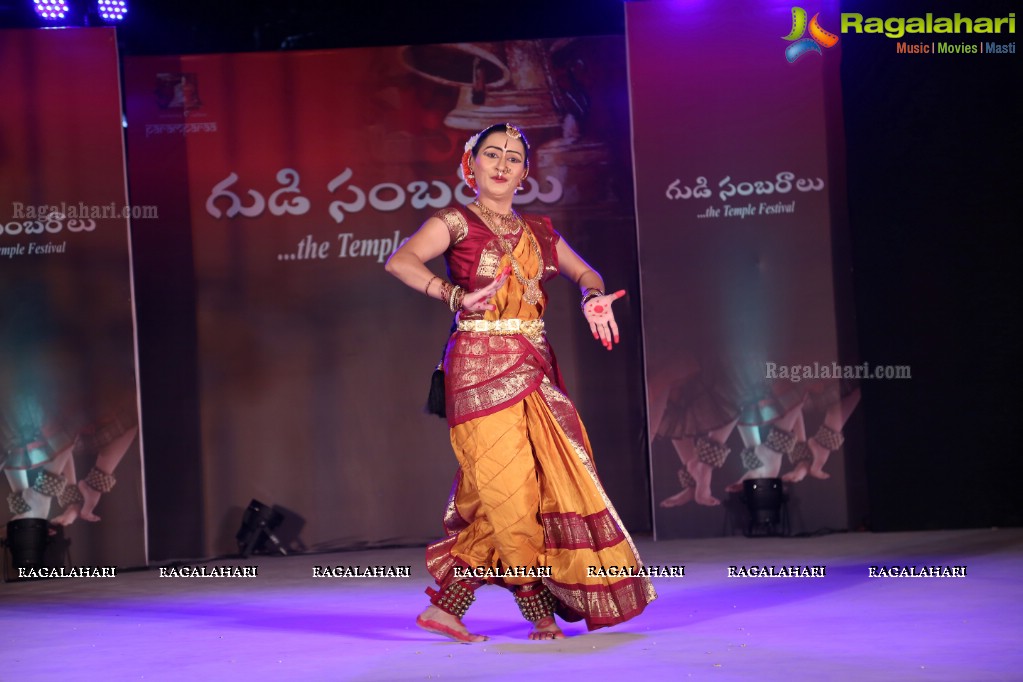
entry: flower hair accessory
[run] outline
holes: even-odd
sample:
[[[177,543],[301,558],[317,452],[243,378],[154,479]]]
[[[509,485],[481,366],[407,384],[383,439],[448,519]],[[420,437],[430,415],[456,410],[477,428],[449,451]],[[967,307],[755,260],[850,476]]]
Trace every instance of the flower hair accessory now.
[[[469,160],[472,154],[472,148],[478,143],[482,130],[470,137],[465,144],[461,164],[462,177],[467,186],[472,190],[476,192],[477,188],[474,175],[472,171],[469,167]]]
[[[469,167],[469,160],[471,156],[471,148],[465,151],[462,157],[460,168],[464,182],[471,190],[476,191],[477,187],[474,175],[472,171]]]

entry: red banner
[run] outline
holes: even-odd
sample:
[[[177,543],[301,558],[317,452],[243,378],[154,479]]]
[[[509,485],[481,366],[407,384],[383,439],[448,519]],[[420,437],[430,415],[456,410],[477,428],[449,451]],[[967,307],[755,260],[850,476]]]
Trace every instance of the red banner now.
[[[632,103],[652,467],[657,537],[718,534],[742,529],[744,480],[783,477],[791,507],[799,509],[800,529],[847,526],[843,462],[830,457],[841,452],[841,430],[860,395],[839,362],[832,266],[832,210],[843,180],[830,172],[829,131],[840,130],[840,120],[829,115],[838,92],[837,67],[840,56],[836,35],[838,14],[832,1],[810,20],[802,9],[776,4],[628,3],[627,12],[631,99]]]
[[[126,70],[133,189],[158,204],[188,205],[196,280],[204,484],[210,552],[224,552],[234,540],[224,532],[252,497],[295,510],[306,522],[302,540],[316,548],[395,538],[415,542],[434,537],[454,464],[443,422],[422,414],[429,378],[444,345],[451,318],[442,305],[402,286],[382,270],[386,259],[434,210],[473,198],[456,173],[463,145],[469,135],[495,122],[514,121],[526,129],[534,150],[534,167],[517,207],[551,215],[557,227],[617,285],[628,287],[636,278],[631,203],[623,47],[621,39],[583,39],[360,49],[314,52],[129,59]],[[597,424],[594,440],[625,456],[643,429],[638,334],[631,335],[632,346],[603,361],[611,379],[577,376],[576,366],[600,349],[577,350],[589,335],[578,313],[576,294],[565,289],[554,293],[551,333],[570,387],[579,389],[584,418],[587,403],[627,416],[607,428]],[[636,500],[631,519],[644,519],[642,473],[632,464],[633,478],[623,478],[622,490]],[[180,163],[182,174],[161,172],[167,159]],[[436,510],[438,515],[406,513],[408,509]]]
[[[50,528],[51,543],[67,539],[75,566],[138,566],[146,563],[128,232],[129,219],[146,219],[144,208],[127,205],[118,64],[114,29],[6,32],[0,33],[0,84],[6,101],[0,112],[0,285],[4,299],[0,314],[0,459],[10,491],[0,516],[2,520],[42,519],[65,529]],[[68,558],[62,547],[60,563]]]

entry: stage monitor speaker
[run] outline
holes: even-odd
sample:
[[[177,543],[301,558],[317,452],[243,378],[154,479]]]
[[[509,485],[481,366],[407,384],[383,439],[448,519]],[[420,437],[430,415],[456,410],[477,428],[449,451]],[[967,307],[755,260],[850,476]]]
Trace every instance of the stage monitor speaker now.
[[[283,515],[274,509],[253,498],[244,513],[240,529],[236,535],[240,557],[246,558],[252,554],[266,551],[268,543],[275,551],[283,555],[287,555],[287,551],[273,531],[283,520]]]
[[[32,569],[70,567],[70,541],[64,537],[64,527],[50,524],[47,519],[37,518],[25,518],[9,521],[6,526],[6,536],[2,542],[4,550],[3,563],[3,578],[5,582],[27,579],[32,579],[20,577],[21,569],[28,571]]]
[[[746,537],[788,535],[787,499],[781,478],[760,478],[743,481],[743,497],[749,516]]]

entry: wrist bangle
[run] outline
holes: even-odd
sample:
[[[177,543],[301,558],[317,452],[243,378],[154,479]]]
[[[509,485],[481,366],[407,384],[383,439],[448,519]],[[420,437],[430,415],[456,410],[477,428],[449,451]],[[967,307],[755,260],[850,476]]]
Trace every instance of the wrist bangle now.
[[[463,288],[457,285],[454,285],[451,291],[448,300],[449,310],[454,313],[461,307],[461,302],[465,292]]]
[[[440,277],[438,276],[433,276],[428,282],[425,288],[424,292],[428,297],[429,295],[429,291],[433,281],[440,279]]]
[[[605,295],[604,291],[597,288],[588,288],[584,293],[581,302],[580,306],[584,309],[587,302],[597,297]]]

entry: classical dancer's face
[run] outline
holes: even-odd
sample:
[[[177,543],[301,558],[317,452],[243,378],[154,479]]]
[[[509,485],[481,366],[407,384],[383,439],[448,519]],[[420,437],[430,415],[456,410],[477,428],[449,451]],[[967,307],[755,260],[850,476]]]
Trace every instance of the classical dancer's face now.
[[[485,138],[474,161],[474,172],[480,195],[485,197],[500,198],[513,195],[516,188],[520,185],[526,173],[525,148],[521,139],[512,138],[502,131],[492,133]]]

